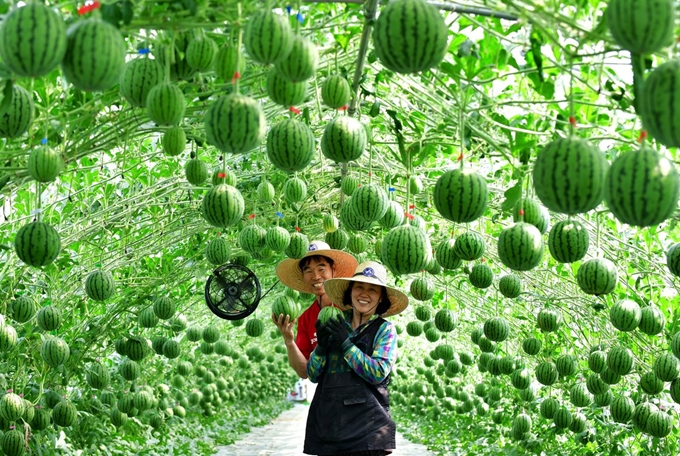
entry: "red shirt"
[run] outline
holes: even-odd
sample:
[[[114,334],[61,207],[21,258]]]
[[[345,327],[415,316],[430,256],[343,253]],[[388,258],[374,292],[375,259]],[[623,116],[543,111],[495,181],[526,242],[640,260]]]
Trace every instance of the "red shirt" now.
[[[315,326],[321,307],[316,299],[311,306],[302,313],[298,319],[297,334],[295,343],[298,347],[307,360],[317,345],[317,338]]]

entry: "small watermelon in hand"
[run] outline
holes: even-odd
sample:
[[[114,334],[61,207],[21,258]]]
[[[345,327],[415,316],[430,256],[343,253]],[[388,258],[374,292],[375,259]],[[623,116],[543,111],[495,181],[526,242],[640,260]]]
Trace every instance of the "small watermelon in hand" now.
[[[337,318],[337,316],[342,314],[342,311],[338,308],[334,306],[328,306],[323,308],[322,308],[318,315],[318,319],[321,324],[325,324],[332,318]]]

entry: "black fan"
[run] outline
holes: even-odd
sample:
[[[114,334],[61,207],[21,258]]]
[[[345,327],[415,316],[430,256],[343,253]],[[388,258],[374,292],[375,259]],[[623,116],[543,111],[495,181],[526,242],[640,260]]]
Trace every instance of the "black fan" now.
[[[257,276],[248,268],[236,263],[229,263],[216,269],[207,280],[205,290],[205,300],[210,310],[218,317],[229,320],[238,320],[246,317],[255,311],[261,299],[261,287]]]

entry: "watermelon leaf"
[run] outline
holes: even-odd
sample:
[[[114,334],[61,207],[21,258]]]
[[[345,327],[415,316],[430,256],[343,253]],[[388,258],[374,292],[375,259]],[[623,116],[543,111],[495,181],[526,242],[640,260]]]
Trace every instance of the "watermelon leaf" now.
[[[522,190],[522,182],[518,181],[515,185],[504,192],[504,196],[506,197],[505,201],[502,203],[501,208],[504,211],[510,211],[520,199]]]

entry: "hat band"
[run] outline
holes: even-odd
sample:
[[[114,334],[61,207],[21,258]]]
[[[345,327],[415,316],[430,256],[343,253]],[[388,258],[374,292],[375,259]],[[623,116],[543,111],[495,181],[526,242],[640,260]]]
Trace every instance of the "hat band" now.
[[[384,281],[379,277],[376,275],[368,275],[362,271],[362,272],[355,273],[353,277],[355,277],[360,276],[369,278],[376,279],[384,286],[386,286]]]

